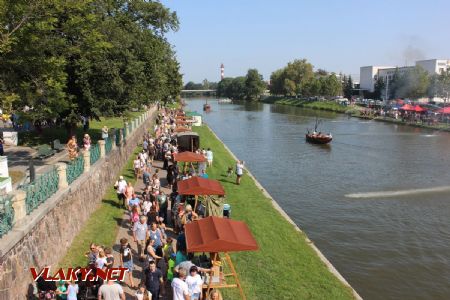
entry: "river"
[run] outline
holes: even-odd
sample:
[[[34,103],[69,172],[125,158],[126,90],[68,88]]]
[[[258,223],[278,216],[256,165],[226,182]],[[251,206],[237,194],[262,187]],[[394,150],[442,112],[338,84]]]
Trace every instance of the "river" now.
[[[450,134],[374,121],[365,121],[339,114],[285,106],[256,103],[230,104],[218,104],[216,100],[209,100],[213,110],[208,113],[201,112],[205,99],[189,99],[187,109],[203,113],[204,120],[238,157],[244,160],[248,168],[295,222],[301,228],[364,299],[450,299]],[[334,141],[328,146],[312,145],[305,142],[304,135],[307,129],[313,127],[317,115],[322,120],[321,131],[332,132]]]

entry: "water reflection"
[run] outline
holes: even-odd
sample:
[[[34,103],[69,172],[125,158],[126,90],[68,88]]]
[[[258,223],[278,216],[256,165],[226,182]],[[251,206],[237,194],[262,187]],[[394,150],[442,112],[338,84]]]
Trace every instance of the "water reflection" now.
[[[449,299],[450,254],[450,192],[431,192],[397,197],[347,198],[347,194],[394,191],[448,186],[450,181],[450,154],[450,136],[446,133],[373,121],[365,121],[330,112],[309,110],[287,106],[272,106],[259,103],[221,104],[211,100],[212,111],[203,118],[239,158],[243,159],[258,179],[300,227],[306,232],[350,283],[358,290],[365,299]],[[312,145],[305,142],[305,132],[314,126],[315,117],[322,119],[321,130],[325,132],[331,131],[334,138],[329,146]],[[188,108],[201,112],[202,101],[188,101]]]

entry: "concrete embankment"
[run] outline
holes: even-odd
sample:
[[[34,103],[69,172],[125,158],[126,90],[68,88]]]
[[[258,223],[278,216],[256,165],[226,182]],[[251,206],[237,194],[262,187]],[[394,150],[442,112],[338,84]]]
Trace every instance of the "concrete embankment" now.
[[[280,299],[291,299],[295,294],[298,300],[304,297],[311,299],[362,299],[358,294],[321,252],[308,238],[249,171],[243,177],[242,186],[235,186],[232,180],[221,179],[227,193],[227,201],[231,203],[234,218],[246,221],[260,245],[260,251],[249,257],[237,253],[235,256],[244,287],[250,299],[261,299],[262,295],[269,297],[271,290],[267,290],[259,285],[265,281],[266,271],[260,264],[271,264],[275,269],[280,270],[278,277],[282,276],[280,283],[274,282],[271,288],[275,290]],[[223,178],[227,168],[238,159],[225,144],[207,126],[194,129],[200,134],[202,147],[210,147],[214,152],[214,167],[219,169],[214,178]],[[287,287],[281,282],[290,281],[292,286]],[[265,204],[267,198],[273,208]],[[284,289],[292,289],[290,294]],[[254,263],[258,259],[263,261]],[[253,264],[257,265],[255,270]]]

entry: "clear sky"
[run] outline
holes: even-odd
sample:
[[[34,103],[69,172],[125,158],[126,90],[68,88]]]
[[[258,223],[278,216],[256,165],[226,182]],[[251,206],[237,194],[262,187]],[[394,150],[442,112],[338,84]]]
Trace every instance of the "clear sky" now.
[[[180,22],[180,31],[166,35],[175,48],[185,83],[189,81],[201,82],[205,78],[211,81],[220,81],[220,64],[225,63],[225,76],[233,77],[247,74],[248,68],[257,68],[267,81],[273,71],[298,58],[305,58],[317,68],[322,68],[337,73],[342,72],[359,78],[359,66],[372,65],[412,65],[415,60],[434,58],[450,59],[450,0],[375,0],[281,0],[275,1],[257,0],[161,0],[164,5],[177,12]]]

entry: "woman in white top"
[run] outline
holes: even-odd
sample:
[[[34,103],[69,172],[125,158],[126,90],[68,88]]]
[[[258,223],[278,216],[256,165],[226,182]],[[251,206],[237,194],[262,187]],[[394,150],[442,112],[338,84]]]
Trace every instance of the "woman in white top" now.
[[[189,275],[187,276],[186,281],[185,281],[188,286],[189,294],[191,298],[189,299],[192,300],[199,300],[201,297],[203,281],[198,273],[198,270],[196,266],[192,266],[189,271]]]
[[[96,261],[96,267],[100,269],[103,269],[107,263],[107,258],[105,253],[102,249],[100,252],[99,250],[99,255]]]
[[[150,212],[152,205],[152,204],[149,198],[146,198],[143,203],[142,206],[143,214],[146,215],[147,215],[149,211]]]
[[[236,183],[238,185],[240,185],[241,178],[243,174],[244,165],[244,161],[237,161],[236,166],[236,176],[237,174]]]

